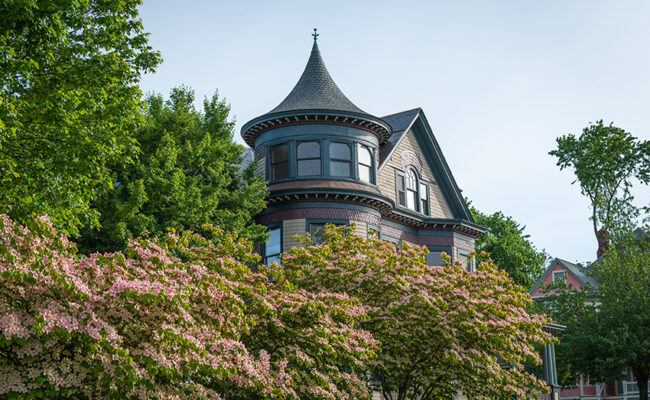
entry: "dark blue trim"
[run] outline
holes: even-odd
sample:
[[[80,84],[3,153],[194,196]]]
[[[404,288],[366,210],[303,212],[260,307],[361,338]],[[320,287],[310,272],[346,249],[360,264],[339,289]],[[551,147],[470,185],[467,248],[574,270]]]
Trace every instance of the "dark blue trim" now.
[[[375,209],[370,207],[348,203],[322,202],[297,202],[299,203],[284,204],[268,207],[259,214],[260,216],[269,214],[280,211],[296,209],[330,208],[341,209],[348,209],[366,212],[381,218],[381,213]]]
[[[368,148],[374,156],[377,147],[376,145],[363,140],[347,137],[333,138],[327,135],[320,134],[311,136],[291,136],[291,139],[287,138],[276,139],[263,143],[266,147],[265,163],[266,167],[265,176],[268,184],[273,184],[301,180],[311,180],[316,179],[348,181],[362,184],[377,188],[376,179],[371,182],[364,182],[359,179],[358,170],[358,156],[357,151],[360,144]],[[302,142],[316,141],[319,143],[321,152],[321,175],[298,176],[297,165],[298,161],[297,156],[297,146]],[[330,172],[330,161],[329,148],[331,143],[343,143],[349,146],[351,157],[349,161],[350,165],[350,177],[344,177],[332,176]],[[289,176],[283,179],[271,180],[270,174],[271,164],[271,148],[286,143],[289,147]],[[374,167],[371,175],[376,176],[376,169]]]
[[[248,122],[241,128],[241,135],[245,141],[247,131],[253,127],[259,124],[277,119],[304,116],[322,116],[346,118],[350,118],[375,123],[385,129],[388,138],[392,132],[391,126],[386,122],[379,118],[366,114],[362,114],[348,111],[326,110],[310,109],[308,110],[293,110],[289,111],[263,115]],[[311,122],[315,121],[305,121],[305,125],[307,125]],[[326,120],[321,122],[327,124]],[[331,124],[335,124],[333,120]]]

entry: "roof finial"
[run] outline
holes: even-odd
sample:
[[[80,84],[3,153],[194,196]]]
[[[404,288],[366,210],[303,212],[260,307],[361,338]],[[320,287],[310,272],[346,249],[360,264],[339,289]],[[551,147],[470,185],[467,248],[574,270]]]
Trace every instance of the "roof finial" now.
[[[314,39],[314,41],[312,49],[312,53],[317,52],[319,52],[318,44],[317,43],[317,39],[319,35],[317,32],[317,28],[314,28],[314,33],[312,33],[312,35]]]

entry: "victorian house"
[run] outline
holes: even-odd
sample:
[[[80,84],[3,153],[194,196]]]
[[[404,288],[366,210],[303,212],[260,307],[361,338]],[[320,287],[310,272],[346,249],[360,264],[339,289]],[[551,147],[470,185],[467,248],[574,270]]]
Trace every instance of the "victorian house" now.
[[[590,380],[583,376],[573,386],[560,388],[558,400],[638,400],[640,396],[637,384],[629,372],[623,372],[619,381],[603,383]],[[549,264],[545,271],[530,291],[531,296],[533,300],[543,300],[547,297],[555,295],[555,291],[546,289],[545,286],[560,283],[577,290],[587,286],[595,290],[599,287],[599,280],[589,275],[589,266],[584,266],[580,264],[575,264],[560,258],[554,258]],[[598,303],[597,297],[593,293],[587,296],[586,302]],[[601,262],[601,257],[594,262]],[[555,377],[555,384],[558,379]]]
[[[474,222],[432,130],[422,109],[418,108],[378,117],[361,110],[342,93],[327,71],[314,35],[314,43],[304,72],[291,92],[279,105],[267,113],[251,120],[242,127],[242,137],[254,151],[257,174],[268,182],[267,208],[257,218],[257,222],[268,227],[271,236],[262,250],[265,264],[277,261],[280,253],[297,245],[292,235],[309,233],[316,242],[325,224],[346,225],[356,224],[356,234],[365,235],[374,230],[382,239],[397,243],[406,242],[427,246],[430,251],[428,262],[439,266],[443,251],[466,264],[468,270],[473,267],[468,257],[474,249],[474,241],[484,230]]]

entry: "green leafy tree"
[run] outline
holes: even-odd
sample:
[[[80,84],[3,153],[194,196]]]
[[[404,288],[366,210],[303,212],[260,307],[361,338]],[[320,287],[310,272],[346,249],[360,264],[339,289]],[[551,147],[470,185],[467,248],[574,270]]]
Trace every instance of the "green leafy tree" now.
[[[77,235],[81,226],[97,226],[98,213],[89,204],[101,192],[111,188],[113,184],[106,165],[127,162],[137,146],[131,135],[141,124],[141,92],[137,85],[142,73],[153,70],[160,61],[158,53],[151,50],[138,15],[139,0],[8,0],[0,2],[0,204],[12,204],[12,218],[24,220],[34,213],[50,215],[55,226],[71,234]]]
[[[354,227],[330,228],[324,232],[324,243],[312,247],[309,237],[300,239],[306,247],[294,248],[283,255],[281,266],[268,271],[279,282],[288,282],[309,292],[328,292],[343,293],[359,299],[368,317],[358,323],[382,344],[378,359],[371,363],[371,387],[390,400],[425,400],[453,398],[459,390],[472,399],[504,399],[514,397],[529,398],[546,389],[546,384],[523,370],[522,364],[527,361],[541,363],[533,345],[547,343],[552,339],[541,328],[549,320],[544,316],[528,314],[524,309],[530,302],[530,295],[490,262],[481,262],[476,272],[467,272],[460,263],[451,264],[448,256],[444,266],[430,266],[425,262],[426,248],[405,244],[399,247],[374,237],[366,238],[352,234]],[[301,383],[309,387],[312,378],[307,377]],[[358,351],[354,346],[347,346],[350,353]],[[513,368],[501,368],[501,362]],[[283,338],[273,339],[282,344]]]
[[[163,233],[168,229],[200,231],[202,224],[211,223],[228,230],[237,231],[245,237],[259,241],[265,239],[264,227],[254,224],[252,217],[264,208],[266,191],[264,183],[253,176],[253,164],[242,171],[243,147],[233,142],[234,121],[229,119],[230,106],[215,93],[213,97],[204,101],[202,113],[194,108],[194,92],[188,88],[180,87],[172,90],[169,99],[165,102],[160,94],[147,96],[146,126],[133,134],[140,146],[140,153],[131,165],[116,164],[112,169],[112,178],[116,183],[115,189],[104,194],[95,204],[101,213],[101,230],[84,232],[84,238],[81,244],[84,250],[113,250],[124,246],[127,239],[139,236],[146,232],[155,235]]]
[[[582,135],[578,137],[570,134],[557,138],[557,149],[550,151],[550,155],[557,157],[557,164],[561,169],[572,168],[576,176],[575,182],[579,183],[583,195],[589,198],[591,205],[591,219],[593,223],[593,230],[599,245],[598,256],[602,255],[607,246],[608,236],[624,231],[629,222],[639,216],[641,210],[633,205],[633,197],[630,190],[635,180],[646,185],[650,182],[650,141],[641,141],[624,130],[611,124],[606,127],[601,120],[583,129]]]
[[[506,271],[515,282],[525,288],[530,289],[541,275],[548,257],[544,251],[538,251],[534,245],[523,232],[525,228],[520,226],[512,217],[506,216],[501,211],[488,215],[484,214],[470,204],[470,211],[476,223],[487,228],[487,232],[476,241],[477,260],[484,261],[489,256],[498,267]],[[488,253],[482,256],[482,252]]]
[[[640,392],[640,400],[647,400],[647,382],[650,377],[650,315],[650,236],[637,232],[637,234],[620,235],[611,248],[605,253],[601,262],[594,263],[591,268],[593,275],[599,279],[599,288],[586,287],[579,291],[566,289],[558,295],[549,297],[547,301],[550,314],[561,323],[566,324],[567,329],[559,335],[561,343],[558,347],[558,353],[569,365],[574,374],[578,373],[600,381],[612,381],[620,379],[621,372],[630,371],[635,375]],[[549,289],[557,290],[556,286]]]
[[[270,282],[266,274],[252,272],[246,264],[258,262],[259,256],[251,253],[252,243],[235,234],[206,226],[207,238],[190,232],[168,234],[161,238],[132,240],[124,251],[80,256],[66,235],[56,231],[47,217],[37,217],[25,226],[17,224],[5,214],[0,214],[0,399],[116,399],[241,400],[284,399],[289,400],[368,399],[365,377],[354,372],[375,356],[378,344],[358,323],[366,317],[357,299],[335,293],[311,293],[299,288]],[[302,385],[303,379],[311,379],[311,385]]]

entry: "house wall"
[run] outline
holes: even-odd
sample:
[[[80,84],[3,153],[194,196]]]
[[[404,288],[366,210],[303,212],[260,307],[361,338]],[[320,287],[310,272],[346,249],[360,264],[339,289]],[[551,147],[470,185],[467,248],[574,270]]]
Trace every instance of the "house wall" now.
[[[430,215],[433,218],[453,218],[453,214],[434,176],[430,166],[427,164],[426,159],[418,143],[413,130],[410,130],[404,137],[378,175],[378,186],[383,195],[389,198],[396,204],[395,169],[403,171],[410,165],[414,166],[420,175],[421,179],[429,183]]]
[[[306,231],[306,219],[302,218],[297,219],[291,219],[283,221],[282,240],[283,251],[286,251],[291,248],[295,247],[299,247],[299,243],[292,236],[299,235],[305,235]]]
[[[542,282],[548,284],[552,283],[553,279],[553,271],[566,271],[567,275],[567,283],[570,287],[575,289],[579,289],[582,285],[570,272],[559,263],[556,263],[547,275],[542,280]],[[556,293],[552,291],[544,293],[543,285],[541,285],[532,293],[532,297],[539,297],[551,295]]]

